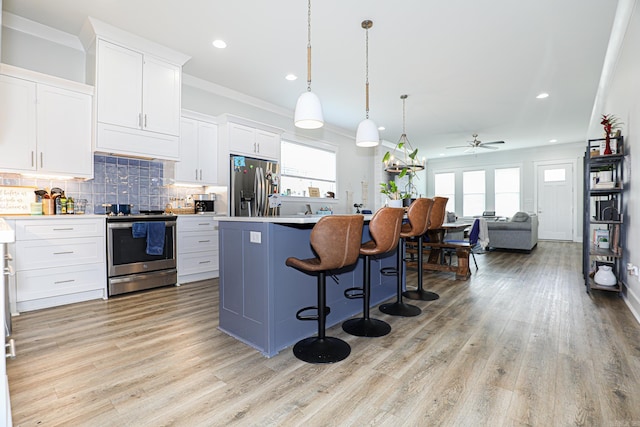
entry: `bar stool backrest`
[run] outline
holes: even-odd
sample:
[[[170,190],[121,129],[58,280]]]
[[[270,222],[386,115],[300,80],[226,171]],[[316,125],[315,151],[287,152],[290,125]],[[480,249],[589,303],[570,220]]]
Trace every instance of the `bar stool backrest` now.
[[[448,201],[448,197],[441,197],[437,196],[433,198],[433,203],[429,217],[429,221],[428,230],[439,229],[442,225],[446,216],[446,205]]]
[[[383,207],[376,212],[370,221],[369,226],[369,231],[373,240],[365,243],[360,249],[360,253],[364,255],[374,255],[389,252],[397,247],[400,236],[400,231],[404,214],[404,208],[399,208]]]
[[[428,229],[430,213],[434,202],[433,199],[427,198],[419,198],[414,200],[408,208],[407,215],[409,223],[407,224],[403,224],[401,230],[401,237],[405,238],[423,235]]]
[[[358,261],[360,247],[362,240],[362,232],[365,218],[361,215],[332,215],[320,218],[312,230],[310,237],[310,242],[320,261],[315,271],[337,269],[354,264]]]

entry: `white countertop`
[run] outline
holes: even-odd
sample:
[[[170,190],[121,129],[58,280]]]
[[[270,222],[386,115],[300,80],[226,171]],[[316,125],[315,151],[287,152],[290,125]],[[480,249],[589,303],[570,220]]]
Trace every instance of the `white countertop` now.
[[[11,220],[57,220],[90,219],[103,219],[107,216],[103,214],[65,214],[63,215],[17,215],[5,216],[4,219]]]
[[[291,224],[313,224],[317,223],[319,219],[326,215],[301,215],[284,215],[278,216],[256,217],[234,217],[224,216],[216,217],[217,220],[221,222],[253,222],[268,223]],[[365,221],[369,221],[373,215],[363,215]]]
[[[11,243],[15,241],[15,231],[7,224],[3,218],[0,218],[0,243]]]

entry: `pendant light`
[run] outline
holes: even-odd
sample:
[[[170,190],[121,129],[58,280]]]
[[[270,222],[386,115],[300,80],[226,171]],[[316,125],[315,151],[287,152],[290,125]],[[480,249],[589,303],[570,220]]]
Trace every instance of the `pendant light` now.
[[[322,127],[324,123],[322,108],[319,98],[311,90],[311,0],[308,0],[308,33],[307,56],[307,91],[300,95],[297,101],[294,116],[294,123],[296,127],[304,129],[316,129]]]
[[[366,58],[366,82],[365,86],[366,94],[366,118],[358,126],[356,136],[356,145],[360,147],[373,147],[379,145],[379,135],[377,126],[373,121],[369,119],[369,88],[368,65],[368,30],[372,27],[373,23],[371,20],[366,20],[361,23],[362,28],[364,28],[366,35],[366,50],[365,54]]]
[[[418,151],[411,146],[406,133],[406,100],[408,96],[405,94],[400,96],[403,105],[402,126],[402,134],[394,149],[393,153],[387,153],[383,160],[385,163],[385,171],[392,173],[399,173],[403,176],[408,173],[412,174],[418,171],[424,170],[424,159],[420,161],[416,159]]]

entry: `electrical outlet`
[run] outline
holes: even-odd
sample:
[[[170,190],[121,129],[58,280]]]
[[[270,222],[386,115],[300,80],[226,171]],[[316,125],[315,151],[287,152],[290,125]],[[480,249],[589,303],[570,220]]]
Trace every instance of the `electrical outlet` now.
[[[261,242],[261,232],[257,231],[250,231],[250,242],[260,244]]]

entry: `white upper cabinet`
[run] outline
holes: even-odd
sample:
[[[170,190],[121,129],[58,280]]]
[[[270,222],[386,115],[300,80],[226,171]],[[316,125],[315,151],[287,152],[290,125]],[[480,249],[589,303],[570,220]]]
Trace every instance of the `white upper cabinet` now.
[[[181,183],[185,183],[205,185],[214,185],[218,184],[218,129],[217,124],[207,120],[199,120],[191,116],[187,117],[183,116],[181,120],[180,153],[180,161],[175,164],[175,181]]]
[[[181,98],[181,67],[159,60],[149,55],[145,55],[143,67],[143,128],[147,130],[179,136],[180,128]]]
[[[139,130],[141,124],[140,117],[142,110],[143,54],[100,40],[98,44],[98,58],[97,85],[96,89],[99,95],[97,99],[97,118],[99,122],[104,123],[123,126]]]
[[[79,37],[87,50],[87,79],[96,85],[96,151],[139,157],[155,158],[169,160],[179,160],[182,65],[190,58],[187,56],[89,17]]]
[[[38,173],[70,176],[82,178],[91,178],[93,169],[92,140],[92,98],[93,88],[85,85],[2,64],[0,71],[0,124],[0,146],[2,153],[0,157],[0,170],[17,173]]]

